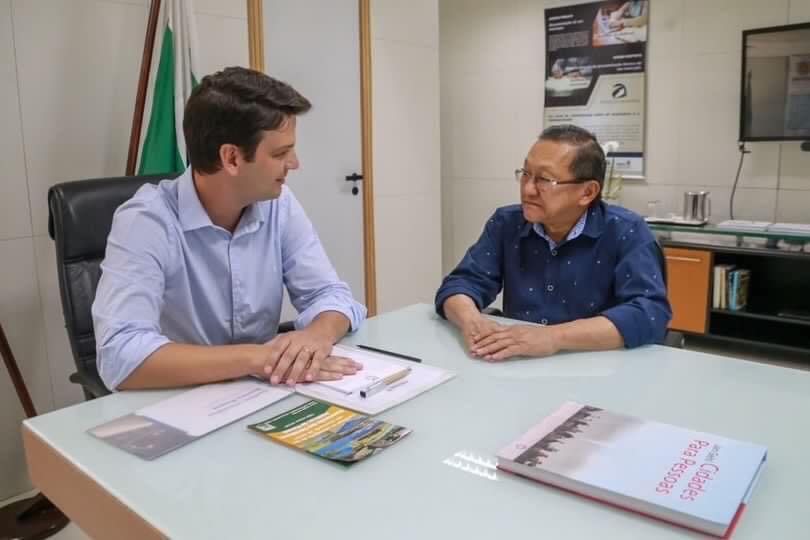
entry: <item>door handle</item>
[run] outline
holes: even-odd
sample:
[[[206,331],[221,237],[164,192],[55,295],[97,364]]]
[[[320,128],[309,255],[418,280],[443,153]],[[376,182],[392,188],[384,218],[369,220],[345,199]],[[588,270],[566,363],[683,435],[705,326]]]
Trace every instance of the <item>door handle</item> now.
[[[695,258],[691,257],[673,256],[672,256],[667,255],[666,258],[668,260],[686,262],[691,262],[698,263],[702,262],[702,259]]]
[[[359,189],[357,186],[357,182],[363,179],[363,175],[353,172],[352,174],[345,176],[345,181],[353,182],[352,193],[355,197],[359,193]]]

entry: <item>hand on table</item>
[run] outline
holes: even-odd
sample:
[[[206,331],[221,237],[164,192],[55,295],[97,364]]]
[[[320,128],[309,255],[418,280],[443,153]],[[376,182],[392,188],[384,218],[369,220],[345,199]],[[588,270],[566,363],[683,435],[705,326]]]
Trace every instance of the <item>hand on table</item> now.
[[[520,325],[500,326],[486,335],[474,340],[471,351],[474,356],[489,361],[502,361],[516,356],[533,357],[542,357],[554,354],[559,351],[554,342],[553,335],[549,328],[541,326]]]
[[[461,331],[467,349],[472,356],[477,356],[474,352],[475,344],[479,341],[489,336],[504,327],[496,322],[477,313],[477,316],[464,323],[461,327]]]
[[[300,382],[339,380],[345,375],[352,375],[363,368],[361,364],[345,357],[331,356],[332,345],[331,341],[314,332],[305,329],[280,334],[264,345],[261,374],[273,384],[285,383],[292,386]]]

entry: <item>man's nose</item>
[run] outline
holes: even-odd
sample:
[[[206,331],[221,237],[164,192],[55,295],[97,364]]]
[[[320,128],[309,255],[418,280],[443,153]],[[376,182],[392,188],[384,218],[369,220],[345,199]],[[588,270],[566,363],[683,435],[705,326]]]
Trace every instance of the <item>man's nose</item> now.
[[[287,167],[290,171],[299,168],[300,164],[295,150],[292,150],[289,155],[289,158],[287,162]]]
[[[538,196],[540,192],[537,182],[534,180],[529,181],[521,183],[521,189],[525,195],[532,197]]]

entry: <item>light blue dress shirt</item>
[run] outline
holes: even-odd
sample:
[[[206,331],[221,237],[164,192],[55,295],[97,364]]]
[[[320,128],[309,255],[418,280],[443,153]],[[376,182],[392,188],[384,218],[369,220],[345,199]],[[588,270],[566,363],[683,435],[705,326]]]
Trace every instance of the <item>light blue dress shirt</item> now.
[[[568,242],[580,236],[584,230],[586,225],[588,212],[583,212],[583,214],[574,226],[569,232],[563,242]],[[555,250],[558,246],[557,242],[547,235],[543,225],[539,223],[535,223],[533,226],[534,231],[541,237],[546,240],[549,245],[549,249]]]
[[[354,300],[347,284],[340,281],[301,205],[285,185],[278,199],[256,203],[246,208],[233,234],[212,223],[197,195],[190,169],[175,180],[164,180],[158,185],[146,184],[116,211],[108,241],[100,280],[92,309],[99,374],[108,388],[114,389],[153,352],[169,342],[205,345],[217,345],[267,342],[277,334],[285,285],[299,315],[294,324],[300,330],[324,311],[338,311],[348,318],[354,331],[366,317],[366,308]]]

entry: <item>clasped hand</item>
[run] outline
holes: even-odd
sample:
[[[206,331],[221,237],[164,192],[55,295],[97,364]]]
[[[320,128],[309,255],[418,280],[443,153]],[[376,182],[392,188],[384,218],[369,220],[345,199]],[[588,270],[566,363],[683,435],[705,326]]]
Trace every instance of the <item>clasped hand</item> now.
[[[331,355],[333,344],[329,339],[317,333],[305,329],[278,334],[275,338],[260,347],[260,355],[258,360],[259,374],[267,379],[273,384],[285,383],[291,386],[299,382],[339,380],[345,375],[352,375],[363,368],[361,364],[348,358]]]
[[[477,317],[463,326],[462,331],[467,348],[473,357],[495,362],[521,356],[526,357],[542,357],[554,354],[559,351],[554,342],[552,331],[548,327],[527,325],[502,325],[484,317]]]

